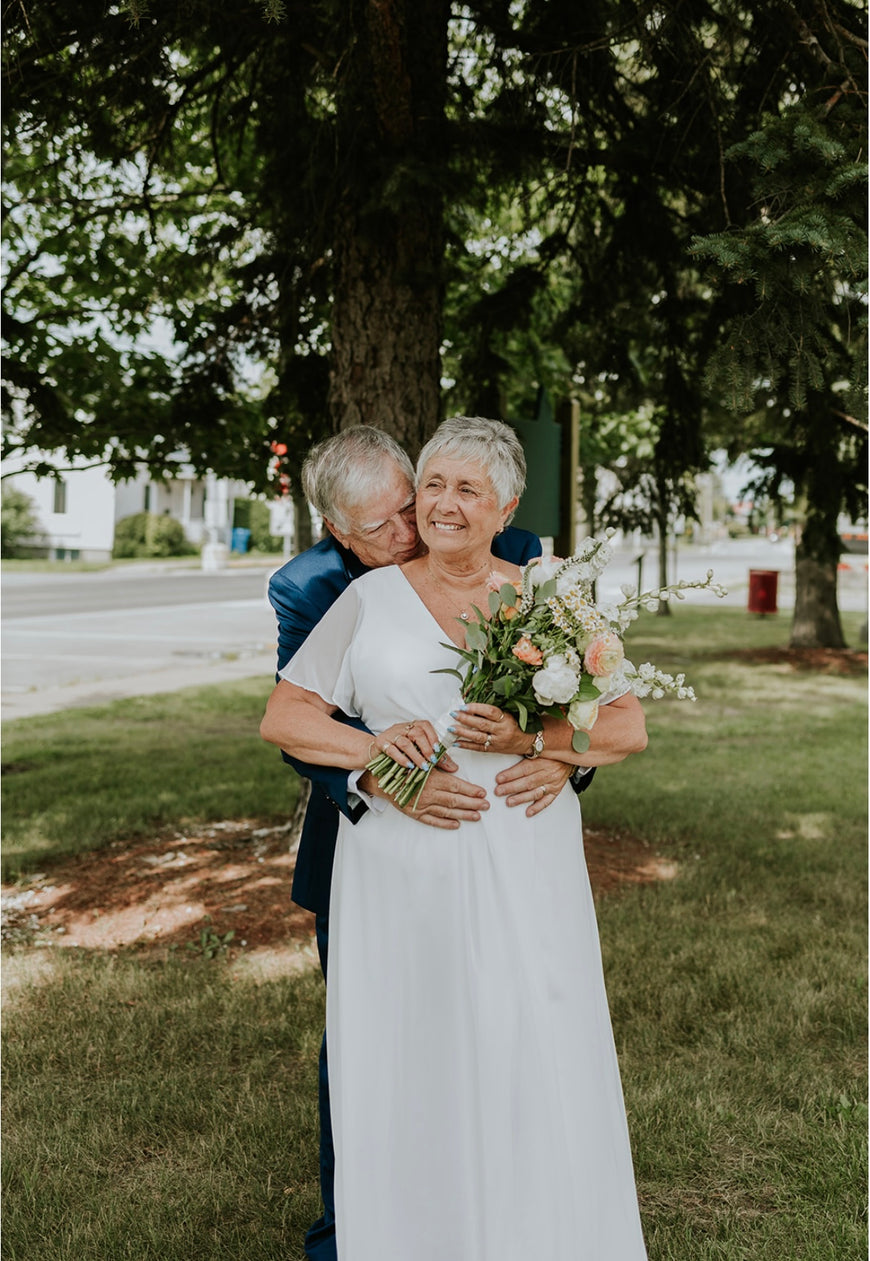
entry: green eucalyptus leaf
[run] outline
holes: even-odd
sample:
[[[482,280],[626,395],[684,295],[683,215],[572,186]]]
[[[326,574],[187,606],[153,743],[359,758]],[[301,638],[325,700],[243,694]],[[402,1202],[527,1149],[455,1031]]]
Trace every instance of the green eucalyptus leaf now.
[[[494,616],[498,613],[501,603],[499,595],[497,592],[491,591],[488,596],[488,603],[491,615]]]
[[[590,737],[587,731],[578,730],[573,733],[572,740],[572,747],[576,753],[583,753],[589,748],[590,742]]]
[[[509,607],[516,607],[519,598],[515,587],[511,584],[507,583],[502,585],[498,593],[498,597],[501,603]]]
[[[577,699],[588,700],[594,699],[602,694],[601,690],[597,687],[589,676],[583,674],[577,693]]]
[[[485,652],[487,645],[487,637],[482,628],[478,625],[473,623],[469,623],[466,632],[466,641],[469,648],[481,653]]]

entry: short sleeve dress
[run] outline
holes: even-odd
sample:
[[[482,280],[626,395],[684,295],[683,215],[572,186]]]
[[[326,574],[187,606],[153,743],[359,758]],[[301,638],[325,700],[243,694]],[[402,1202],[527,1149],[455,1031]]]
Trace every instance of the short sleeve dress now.
[[[550,807],[531,819],[493,794],[494,776],[516,758],[453,749],[461,777],[486,787],[491,808],[479,820],[450,831],[421,826],[390,806],[352,825],[342,817],[333,875],[327,991],[327,1040],[336,1171],[338,1261],[639,1261],[645,1258],[622,1093],[604,985],[595,914],[584,858],[578,798],[568,786]],[[376,733],[400,720],[435,719],[457,702],[456,679],[433,671],[456,664],[442,630],[398,567],[364,574],[343,593],[281,674],[364,721]]]

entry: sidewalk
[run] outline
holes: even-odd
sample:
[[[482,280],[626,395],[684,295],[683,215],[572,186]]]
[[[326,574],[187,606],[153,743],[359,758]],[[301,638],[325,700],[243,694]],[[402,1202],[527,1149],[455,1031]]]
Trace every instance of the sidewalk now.
[[[174,691],[189,687],[208,686],[256,676],[262,677],[264,705],[274,683],[276,656],[275,648],[271,647],[268,651],[220,661],[188,663],[123,677],[88,681],[55,687],[34,689],[24,692],[4,691],[2,699],[2,719],[8,721],[23,717],[45,715],[67,709],[102,705],[128,698]]]

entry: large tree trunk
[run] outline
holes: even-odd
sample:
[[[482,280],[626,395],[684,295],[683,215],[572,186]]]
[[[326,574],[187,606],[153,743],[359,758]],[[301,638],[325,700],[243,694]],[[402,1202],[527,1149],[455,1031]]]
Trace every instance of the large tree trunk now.
[[[444,105],[447,63],[447,6],[444,0],[368,0],[352,10],[351,21],[355,24],[340,94],[340,164],[346,175],[339,196],[334,247],[335,272],[329,410],[335,430],[362,423],[375,425],[392,434],[414,457],[439,421],[442,303],[443,210],[435,168],[445,156]]]
[[[837,522],[843,499],[842,486],[843,472],[838,460],[838,448],[825,425],[806,426],[815,439],[805,446],[802,453],[804,461],[802,487],[807,506],[805,519],[796,549],[795,562],[796,595],[790,646],[796,648],[845,648],[837,601],[837,569],[841,548]],[[830,401],[823,396],[811,395],[809,406],[822,415],[828,415]]]
[[[844,648],[845,644],[840,621],[837,599],[837,569],[840,552],[840,542],[836,527],[836,513],[832,522],[811,511],[808,517],[796,548],[795,563],[796,594],[790,641],[790,646],[796,648]]]

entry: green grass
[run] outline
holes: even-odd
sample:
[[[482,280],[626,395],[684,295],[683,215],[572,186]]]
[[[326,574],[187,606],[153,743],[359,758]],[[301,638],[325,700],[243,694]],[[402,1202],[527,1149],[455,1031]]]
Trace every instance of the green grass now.
[[[677,880],[601,901],[599,917],[614,1024],[618,1038],[650,1256],[657,1261],[704,1261],[721,1258],[836,1261],[867,1256],[864,1210],[866,1130],[866,678],[797,672],[784,665],[755,665],[721,656],[726,650],[782,643],[772,621],[752,621],[735,612],[684,608],[672,619],[644,618],[635,627],[628,653],[670,669],[685,668],[699,696],[697,703],[648,703],[649,750],[599,777],[583,802],[587,822],[640,834],[678,864]]]
[[[302,1255],[298,1242],[320,1210],[311,1158],[317,1151],[316,1061],[322,1027],[322,982],[315,971],[258,985],[222,965],[180,959],[150,967],[131,956],[86,958],[58,951],[49,979],[17,995],[6,1010],[4,1153],[4,1261],[254,1261],[285,1261]]]
[[[5,726],[3,752],[3,864],[6,877],[40,869],[49,861],[181,822],[255,817],[277,821],[291,812],[298,789],[294,775],[282,765],[279,754],[259,738],[258,727],[271,685],[258,677],[215,688],[191,688],[178,693],[125,700],[107,706],[18,720]]]
[[[676,879],[600,898],[599,921],[650,1261],[851,1261],[866,1257],[866,678],[803,672],[726,656],[730,650],[783,643],[787,630],[777,619],[752,619],[737,610],[680,607],[671,619],[644,618],[634,627],[629,654],[672,669],[685,667],[700,698],[695,705],[666,701],[647,705],[650,744],[646,754],[600,772],[582,804],[587,823],[640,834],[677,865]],[[172,957],[159,965],[139,955],[95,956],[57,948],[7,957],[6,973],[19,980],[6,1021],[4,1254],[11,1261],[238,1261],[298,1261],[304,1228],[316,1214],[316,1058],[322,1019],[322,986],[314,972],[255,983],[243,959]],[[165,793],[161,818],[198,811],[210,816],[286,813],[287,775],[268,749],[257,772],[256,726],[263,698],[259,684],[236,686],[9,725],[6,754],[60,764],[40,791],[40,819],[20,853],[45,857],[40,832],[76,818],[76,844],[88,844],[87,797],[97,804],[62,764],[82,745],[95,772],[102,759],[129,775],[115,779],[114,837],[142,827],[150,790]],[[217,780],[236,777],[234,808]],[[14,788],[31,771],[7,779]]]

